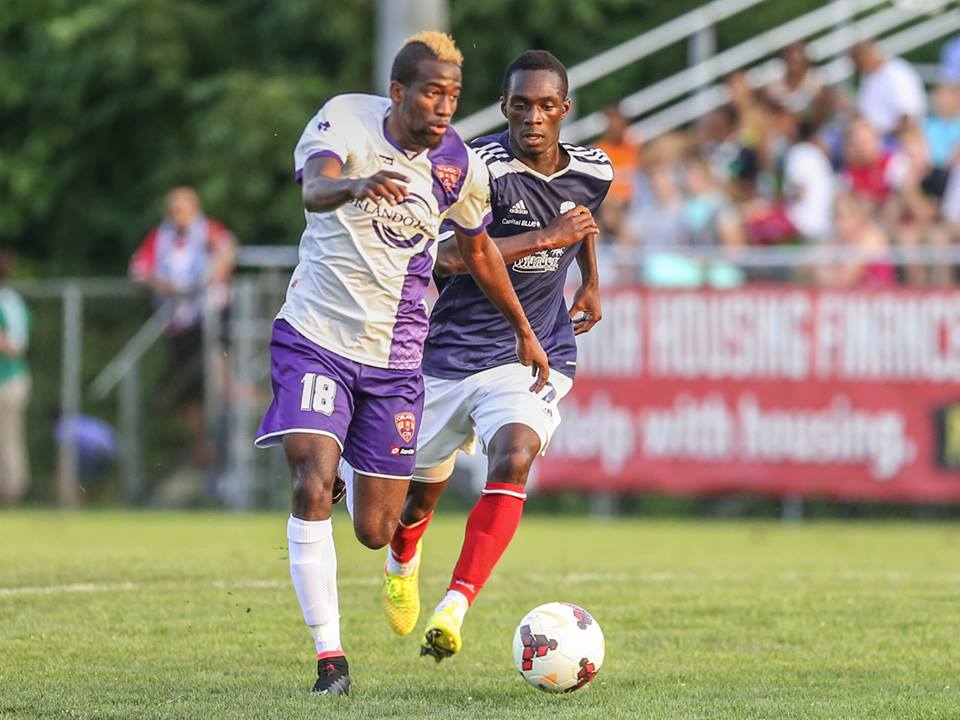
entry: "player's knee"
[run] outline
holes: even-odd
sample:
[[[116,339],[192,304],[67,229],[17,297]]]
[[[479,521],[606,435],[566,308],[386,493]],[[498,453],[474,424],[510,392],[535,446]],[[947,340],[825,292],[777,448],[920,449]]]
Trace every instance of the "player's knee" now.
[[[332,495],[333,477],[326,477],[310,457],[304,457],[292,463],[292,491],[295,508],[315,509],[332,504]]]
[[[537,454],[531,448],[521,445],[511,445],[494,453],[489,462],[488,479],[493,482],[507,483],[518,485],[525,485],[532,464]]]
[[[398,520],[397,518],[390,519],[385,516],[372,516],[363,518],[357,517],[354,522],[355,535],[360,542],[369,549],[377,550],[386,546],[391,540],[396,529]]]
[[[418,522],[427,517],[434,509],[442,491],[443,486],[424,483],[411,483],[411,490],[405,501],[401,519],[404,523]]]

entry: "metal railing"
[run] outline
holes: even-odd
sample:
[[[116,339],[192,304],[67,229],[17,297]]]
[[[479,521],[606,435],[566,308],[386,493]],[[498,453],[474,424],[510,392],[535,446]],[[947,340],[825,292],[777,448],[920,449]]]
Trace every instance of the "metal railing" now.
[[[570,68],[568,74],[571,92],[682,40],[694,37],[698,33],[711,30],[719,22],[769,0],[716,0],[678,17],[636,37],[607,50],[590,59]],[[503,125],[505,121],[500,111],[499,103],[495,103],[455,123],[458,133],[466,138],[476,137]]]
[[[571,92],[684,39],[690,43],[691,66],[621,99],[618,106],[627,117],[641,118],[630,128],[645,141],[681,126],[727,101],[726,88],[713,84],[720,77],[777,53],[789,43],[812,37],[808,50],[813,63],[831,62],[824,68],[826,81],[832,85],[849,77],[853,71],[846,57],[836,57],[862,38],[874,38],[911,23],[919,23],[881,41],[881,45],[888,54],[902,54],[960,29],[952,0],[928,0],[920,8],[888,4],[889,0],[837,0],[786,22],[719,53],[712,54],[712,41],[704,42],[702,33],[712,33],[715,24],[767,0],[718,0],[681,16],[569,69]],[[456,123],[457,131],[465,137],[476,137],[506,124],[497,102]],[[602,134],[605,124],[604,113],[597,111],[567,123],[562,130],[564,140],[582,142]],[[750,70],[750,76],[755,85],[763,85],[783,75],[782,63],[776,58]]]
[[[904,11],[896,7],[879,12],[852,26],[832,32],[810,43],[808,50],[811,60],[818,63],[833,57],[830,61],[820,67],[821,77],[827,85],[836,85],[854,74],[852,62],[845,56],[836,56],[856,43],[859,38],[878,35],[903,24]],[[713,85],[705,89],[695,98],[687,98],[659,112],[652,114],[633,124],[630,130],[647,141],[686,124],[727,102],[730,97],[723,85]],[[890,56],[900,55],[960,29],[960,11],[953,9],[879,40],[880,47]],[[753,86],[762,86],[782,76],[783,66],[779,60],[771,60],[750,70],[748,74]],[[571,137],[575,141],[581,141],[600,132],[595,125],[579,126]],[[950,5],[949,0],[931,0],[940,8]],[[715,72],[714,77],[720,77],[725,72]],[[624,102],[635,97],[630,95]]]

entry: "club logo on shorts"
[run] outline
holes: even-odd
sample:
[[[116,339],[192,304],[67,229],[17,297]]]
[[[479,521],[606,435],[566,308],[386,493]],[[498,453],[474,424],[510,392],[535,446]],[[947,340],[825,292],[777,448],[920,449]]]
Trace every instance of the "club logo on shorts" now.
[[[413,439],[416,428],[416,417],[413,412],[406,411],[395,414],[395,424],[399,435],[406,443],[410,443]]]
[[[446,192],[451,193],[453,192],[461,176],[461,168],[454,165],[436,165],[434,168],[435,175]]]

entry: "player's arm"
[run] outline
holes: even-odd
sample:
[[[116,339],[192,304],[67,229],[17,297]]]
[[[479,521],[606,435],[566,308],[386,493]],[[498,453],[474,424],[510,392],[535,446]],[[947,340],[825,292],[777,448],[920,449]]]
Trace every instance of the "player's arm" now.
[[[581,284],[574,296],[570,311],[570,316],[574,326],[574,334],[580,334],[588,331],[602,319],[601,305],[599,295],[599,282],[596,253],[597,234],[593,233],[585,239],[577,255],[576,259],[582,279]]]
[[[460,254],[467,269],[482,290],[509,322],[517,338],[517,355],[521,364],[531,366],[536,380],[531,390],[538,392],[544,387],[549,377],[548,360],[525,315],[510,281],[502,255],[483,229],[472,234],[455,227],[454,231]]]
[[[405,183],[409,183],[409,178],[397,172],[382,170],[369,177],[363,178],[345,178],[339,176],[343,166],[339,158],[323,155],[308,160],[303,169],[302,182],[302,194],[304,206],[309,212],[327,212],[355,199],[367,199],[376,202],[382,199],[392,205],[400,204],[406,199],[408,192]]]
[[[504,263],[508,264],[537,252],[567,247],[599,231],[592,215],[587,207],[579,206],[554,219],[546,228],[507,237],[493,239],[502,256]],[[442,276],[468,273],[466,265],[463,260],[458,243],[445,242],[440,244],[435,271]]]

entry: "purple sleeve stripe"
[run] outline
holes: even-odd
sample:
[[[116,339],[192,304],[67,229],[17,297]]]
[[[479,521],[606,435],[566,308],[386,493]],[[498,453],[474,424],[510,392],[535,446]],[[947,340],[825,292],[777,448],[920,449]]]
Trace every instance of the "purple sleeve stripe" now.
[[[295,179],[297,183],[302,183],[303,168],[312,159],[320,157],[329,157],[336,158],[342,165],[346,163],[344,161],[339,154],[331,150],[321,150],[311,154],[305,161],[302,167],[297,169],[295,173]]]
[[[486,227],[492,222],[492,214],[487,213],[484,217],[480,226],[472,229],[466,228],[451,220],[448,221],[458,230],[462,233],[469,236],[475,236],[485,231]]]

